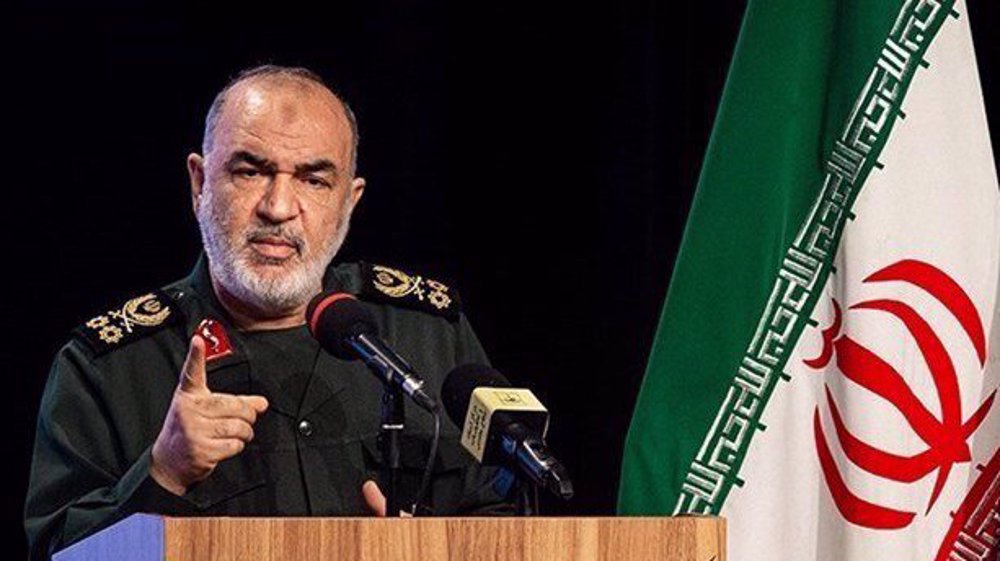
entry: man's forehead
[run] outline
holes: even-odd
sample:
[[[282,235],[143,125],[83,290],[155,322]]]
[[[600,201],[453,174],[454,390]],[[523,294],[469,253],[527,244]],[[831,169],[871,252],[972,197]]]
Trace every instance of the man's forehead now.
[[[245,145],[261,150],[272,148],[340,153],[350,149],[351,131],[342,103],[325,88],[297,79],[252,79],[234,86],[228,94],[220,115],[216,132],[216,141],[220,147],[235,144]]]

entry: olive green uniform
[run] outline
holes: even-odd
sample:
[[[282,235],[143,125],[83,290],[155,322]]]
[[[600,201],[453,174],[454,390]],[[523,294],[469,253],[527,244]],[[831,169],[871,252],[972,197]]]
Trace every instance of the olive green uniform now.
[[[275,379],[255,371],[255,358],[248,355],[245,336],[231,327],[214,295],[203,256],[190,277],[88,321],[56,356],[41,404],[25,516],[31,559],[39,559],[131,514],[145,512],[187,516],[214,515],[305,516],[370,515],[360,491],[364,480],[373,478],[380,466],[376,443],[380,417],[381,384],[360,361],[348,362],[317,351],[312,372],[298,392],[284,392]],[[204,319],[214,319],[222,325],[231,343],[232,353],[209,360],[206,365],[209,388],[217,392],[264,395],[271,405],[254,426],[255,437],[241,454],[220,463],[210,476],[179,497],[168,492],[149,477],[150,452],[169,407],[193,333]],[[457,304],[457,296],[442,284],[391,269],[350,264],[329,268],[324,281],[325,288],[358,294],[374,314],[382,337],[423,375],[433,396],[438,394],[445,374],[460,363],[487,363],[485,353]],[[495,470],[480,468],[460,446],[460,430],[445,418],[428,503],[434,514],[512,511],[495,489],[501,489]],[[406,428],[402,445],[403,478],[400,497],[405,505],[415,492],[427,456],[433,424],[431,416],[407,402]]]

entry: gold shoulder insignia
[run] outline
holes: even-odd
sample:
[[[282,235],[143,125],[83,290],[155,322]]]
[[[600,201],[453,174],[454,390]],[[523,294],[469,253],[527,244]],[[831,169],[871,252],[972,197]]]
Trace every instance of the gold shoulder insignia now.
[[[459,296],[456,290],[437,280],[424,277],[382,265],[361,263],[362,285],[360,296],[365,299],[397,305],[447,317],[453,320],[457,319],[461,310]]]
[[[96,316],[75,329],[74,333],[89,345],[95,354],[99,355],[155,332],[172,323],[180,316],[171,309],[171,299],[164,292],[157,290],[127,301],[120,307]]]

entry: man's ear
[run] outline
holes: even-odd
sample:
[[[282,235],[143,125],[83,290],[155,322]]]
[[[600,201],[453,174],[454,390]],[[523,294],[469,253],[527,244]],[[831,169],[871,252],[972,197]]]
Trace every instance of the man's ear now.
[[[191,153],[187,158],[187,169],[189,176],[192,200],[192,208],[197,216],[197,213],[204,186],[205,178],[204,158],[200,155],[196,153]]]
[[[359,202],[363,194],[366,184],[366,180],[361,177],[352,178],[349,196],[351,199],[351,203],[352,209]]]

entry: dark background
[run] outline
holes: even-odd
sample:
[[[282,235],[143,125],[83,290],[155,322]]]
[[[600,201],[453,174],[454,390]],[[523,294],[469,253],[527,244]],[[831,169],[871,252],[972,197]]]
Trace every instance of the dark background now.
[[[264,62],[309,66],[326,77],[350,101],[361,123],[360,171],[369,185],[340,258],[380,262],[452,279],[460,289],[469,315],[494,363],[515,382],[532,387],[553,413],[550,446],[572,470],[579,495],[569,504],[543,503],[547,514],[610,514],[614,509],[621,450],[746,1],[616,2],[589,7],[574,2],[528,3],[359,2],[348,5],[151,5],[104,1],[86,7],[56,2],[19,4],[8,32],[5,127],[5,219],[3,317],[5,469],[0,527],[12,559],[25,557],[21,518],[37,407],[50,360],[73,327],[106,307],[187,274],[201,246],[191,212],[184,157],[199,147],[203,117],[215,92],[239,69]],[[998,134],[996,2],[971,0],[970,13],[993,134]]]

